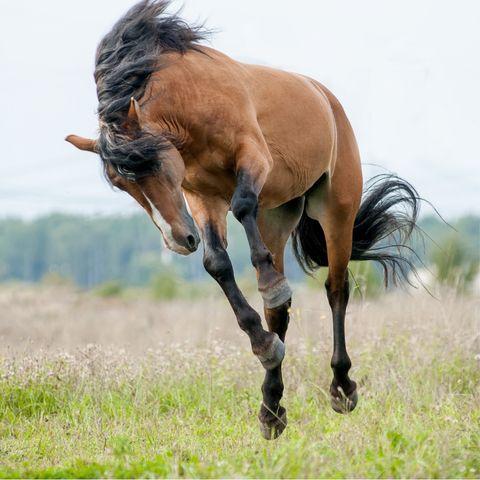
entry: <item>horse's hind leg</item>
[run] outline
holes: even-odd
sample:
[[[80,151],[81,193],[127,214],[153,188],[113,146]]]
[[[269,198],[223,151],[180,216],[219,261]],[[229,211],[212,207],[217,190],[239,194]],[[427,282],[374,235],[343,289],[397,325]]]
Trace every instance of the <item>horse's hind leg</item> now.
[[[262,238],[272,255],[274,266],[279,273],[284,274],[284,250],[291,233],[298,223],[302,213],[304,201],[302,197],[272,210],[260,210],[258,216],[258,225]],[[259,414],[260,425],[262,434],[266,439],[276,438],[283,432],[287,423],[286,410],[280,404],[284,389],[281,364],[271,370],[266,370],[265,377],[262,387],[263,401]],[[291,297],[281,305],[271,309],[264,300],[265,318],[270,331],[276,333],[284,343],[289,321],[289,310],[291,303]]]
[[[351,366],[351,361],[347,352],[345,337],[345,315],[349,297],[348,264],[351,256],[353,227],[358,205],[358,195],[350,197],[353,189],[348,193],[341,196],[332,186],[323,185],[318,191],[314,191],[307,199],[307,205],[306,209],[308,216],[319,221],[325,234],[328,260],[328,277],[325,285],[333,319],[333,353],[331,361],[331,365],[333,372],[333,380],[330,388],[332,408],[339,413],[344,413],[355,408],[357,401],[356,383],[350,379],[348,373]]]

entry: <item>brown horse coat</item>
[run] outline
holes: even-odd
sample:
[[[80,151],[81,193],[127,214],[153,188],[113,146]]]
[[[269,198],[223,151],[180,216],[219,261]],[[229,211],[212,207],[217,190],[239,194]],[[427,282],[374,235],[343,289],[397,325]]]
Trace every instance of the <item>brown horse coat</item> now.
[[[149,128],[173,135],[181,144],[180,151],[185,164],[186,172],[182,187],[189,191],[218,196],[229,202],[236,186],[235,172],[247,168],[258,180],[260,206],[267,208],[274,208],[302,195],[325,173],[333,174],[336,160],[337,128],[333,111],[327,95],[319,84],[303,76],[265,67],[242,64],[213,49],[202,47],[202,51],[190,51],[183,55],[176,53],[166,54],[169,67],[152,75],[149,85],[140,104],[143,118]]]
[[[340,103],[323,85],[305,76],[265,67],[240,63],[217,51],[199,44],[203,33],[197,28],[189,26],[176,16],[166,15],[167,2],[162,0],[143,0],[129,11],[102,40],[97,51],[95,75],[99,100],[100,137],[97,141],[72,135],[66,138],[80,149],[100,153],[109,181],[136,199],[160,229],[167,247],[183,255],[195,251],[199,243],[198,228],[204,244],[204,267],[224,291],[240,326],[249,336],[253,350],[266,370],[262,387],[263,399],[259,417],[264,438],[277,437],[286,427],[286,410],[280,404],[283,392],[281,365],[285,351],[284,344],[291,302],[291,291],[284,276],[283,261],[285,245],[292,234],[297,258],[306,270],[328,265],[327,294],[332,311],[333,329],[332,382],[330,388],[333,408],[338,412],[351,411],[357,403],[356,383],[347,376],[351,365],[346,347],[344,322],[349,293],[347,266],[350,259],[379,261],[388,274],[388,268],[403,275],[412,264],[400,255],[371,248],[394,231],[410,235],[415,224],[418,198],[414,188],[396,176],[379,179],[361,204],[362,175],[358,150],[353,131]],[[249,305],[236,283],[231,263],[226,250],[226,217],[229,209],[244,227],[264,304],[266,331],[257,312]],[[390,208],[403,202],[412,208],[412,216],[395,214]],[[191,217],[184,202],[186,198],[191,211]]]

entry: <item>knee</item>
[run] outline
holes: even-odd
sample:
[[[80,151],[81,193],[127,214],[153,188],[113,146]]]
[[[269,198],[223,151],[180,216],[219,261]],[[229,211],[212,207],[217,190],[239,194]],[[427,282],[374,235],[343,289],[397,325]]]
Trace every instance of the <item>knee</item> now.
[[[231,209],[233,214],[238,221],[242,221],[242,219],[249,215],[256,216],[258,207],[258,198],[256,194],[249,189],[243,187],[239,187],[235,192],[232,199],[231,205]]]
[[[206,251],[204,255],[203,262],[206,271],[214,278],[218,281],[224,280],[228,277],[233,275],[233,271],[232,266],[227,253],[224,249],[218,248],[214,250]]]

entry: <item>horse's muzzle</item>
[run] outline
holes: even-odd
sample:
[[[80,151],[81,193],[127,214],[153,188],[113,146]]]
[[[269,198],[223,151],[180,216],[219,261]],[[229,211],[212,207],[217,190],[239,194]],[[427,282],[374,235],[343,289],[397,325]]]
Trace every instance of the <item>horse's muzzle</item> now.
[[[200,240],[198,232],[192,218],[188,215],[185,220],[181,225],[177,225],[172,228],[170,241],[166,241],[168,248],[177,253],[184,255],[188,255],[196,251],[200,242]]]
[[[183,237],[179,243],[177,239],[178,245],[179,246],[187,250],[188,253],[184,253],[187,255],[196,251],[200,242],[200,239],[197,232],[193,231],[194,232],[187,234],[184,238]]]

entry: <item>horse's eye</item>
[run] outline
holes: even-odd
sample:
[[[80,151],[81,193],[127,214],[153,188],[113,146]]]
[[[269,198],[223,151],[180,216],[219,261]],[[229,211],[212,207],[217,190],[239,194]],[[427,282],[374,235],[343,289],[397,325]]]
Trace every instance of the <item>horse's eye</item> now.
[[[127,179],[132,181],[135,180],[136,176],[136,175],[133,171],[121,166],[116,166],[113,168],[115,168],[118,173],[118,174]]]

